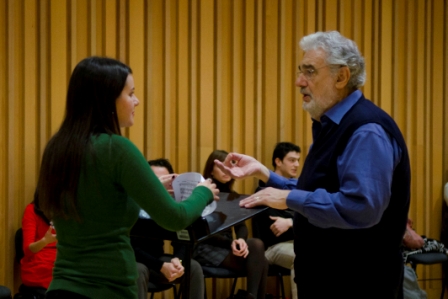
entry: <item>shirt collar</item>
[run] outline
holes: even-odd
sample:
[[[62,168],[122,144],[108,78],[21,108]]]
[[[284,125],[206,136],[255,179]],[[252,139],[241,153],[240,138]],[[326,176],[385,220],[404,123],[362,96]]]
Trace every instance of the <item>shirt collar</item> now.
[[[341,120],[344,116],[356,103],[361,97],[362,96],[362,92],[360,90],[356,90],[340,102],[338,103],[325,113],[324,113],[330,120],[339,125],[339,124]]]

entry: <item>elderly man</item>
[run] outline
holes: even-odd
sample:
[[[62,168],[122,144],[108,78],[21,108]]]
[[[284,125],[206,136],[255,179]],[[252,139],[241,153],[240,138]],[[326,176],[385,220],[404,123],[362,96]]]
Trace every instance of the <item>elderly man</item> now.
[[[310,115],[313,121],[313,144],[305,161],[297,185],[271,171],[252,157],[235,153],[229,154],[224,162],[214,161],[221,169],[235,178],[256,177],[272,188],[267,188],[241,201],[240,205],[248,208],[260,205],[266,205],[279,209],[289,208],[295,211],[294,220],[294,238],[296,281],[299,298],[402,298],[403,265],[400,248],[407,221],[410,192],[410,168],[407,147],[399,129],[390,116],[365,98],[358,88],[364,84],[365,78],[364,60],[354,42],[333,31],[329,32],[318,32],[302,38],[300,45],[304,52],[296,83],[303,97],[303,107]]]

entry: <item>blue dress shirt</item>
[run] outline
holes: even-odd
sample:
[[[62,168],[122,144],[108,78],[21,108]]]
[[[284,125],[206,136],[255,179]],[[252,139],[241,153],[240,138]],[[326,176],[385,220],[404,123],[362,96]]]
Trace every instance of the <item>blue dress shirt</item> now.
[[[345,150],[337,160],[337,167],[339,175],[340,190],[335,193],[329,193],[324,189],[318,189],[312,192],[297,189],[293,182],[271,171],[267,185],[275,188],[292,190],[286,200],[287,206],[307,218],[310,223],[318,227],[325,228],[333,227],[347,229],[368,228],[378,223],[389,203],[390,197],[393,172],[401,158],[401,151],[396,142],[379,124],[369,123],[358,128],[350,138]],[[361,91],[357,90],[326,112],[321,118],[322,126],[327,122],[339,124],[342,118],[359,99],[362,95]]]

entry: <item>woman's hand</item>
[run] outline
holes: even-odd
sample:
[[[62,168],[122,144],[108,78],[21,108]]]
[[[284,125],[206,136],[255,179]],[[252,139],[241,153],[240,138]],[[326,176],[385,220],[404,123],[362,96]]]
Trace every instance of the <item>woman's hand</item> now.
[[[48,244],[55,242],[57,242],[57,239],[56,234],[54,230],[54,227],[50,225],[49,229],[48,229],[43,238],[45,243]]]
[[[248,246],[244,239],[240,238],[239,239],[233,240],[232,245],[231,243],[232,253],[236,256],[241,256],[244,258],[246,258],[248,256],[249,252]]]
[[[218,193],[220,192],[219,189],[216,188],[216,184],[212,182],[213,181],[209,178],[202,182],[198,183],[197,187],[198,186],[204,186],[210,189],[214,196],[214,200],[216,201],[220,200],[219,199]]]
[[[172,183],[174,179],[179,175],[177,174],[166,174],[168,175],[163,175],[159,176],[159,179],[171,196],[174,196],[174,191],[172,187]]]
[[[35,242],[29,244],[28,248],[29,248],[32,253],[37,253],[50,243],[57,242],[56,234],[52,225],[50,225],[44,236],[39,240]]]
[[[241,179],[249,177],[256,177],[266,183],[269,178],[270,174],[268,169],[262,164],[253,157],[236,153],[229,153],[224,161],[224,162],[217,160],[214,161],[217,166],[225,173],[235,179]]]

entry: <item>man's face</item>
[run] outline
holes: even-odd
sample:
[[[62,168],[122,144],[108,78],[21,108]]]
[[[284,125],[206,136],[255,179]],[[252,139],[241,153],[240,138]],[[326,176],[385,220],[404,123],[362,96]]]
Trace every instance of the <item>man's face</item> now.
[[[337,78],[337,73],[332,73],[332,68],[339,66],[328,65],[326,61],[326,53],[321,49],[306,51],[299,68],[299,73],[296,82],[296,86],[300,87],[300,91],[303,95],[303,107],[311,116],[314,120],[319,120],[322,115],[342,99],[338,99],[338,95],[336,91],[335,85]]]
[[[276,167],[275,172],[280,175],[287,178],[293,178],[297,177],[298,174],[297,174],[299,166],[300,154],[299,152],[291,151],[282,159],[284,160],[280,160],[280,158],[276,158],[275,163],[276,161]]]

